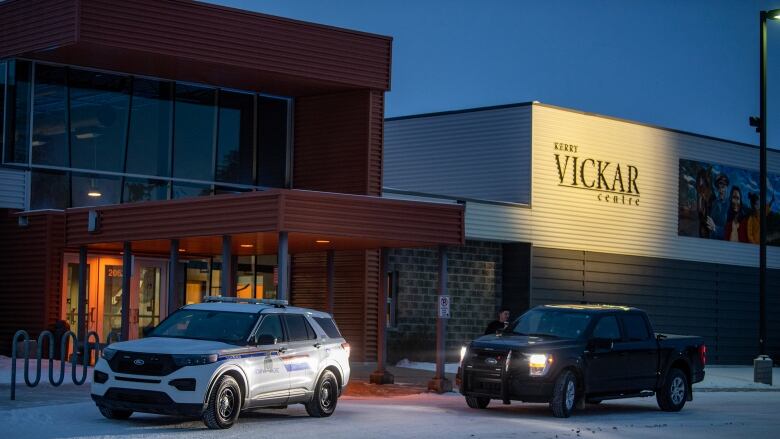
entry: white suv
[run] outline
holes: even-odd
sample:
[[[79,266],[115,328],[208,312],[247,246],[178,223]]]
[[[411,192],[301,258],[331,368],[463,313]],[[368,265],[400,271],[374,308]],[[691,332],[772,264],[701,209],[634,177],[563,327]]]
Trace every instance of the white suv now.
[[[350,378],[349,357],[350,349],[328,313],[286,306],[286,302],[208,297],[204,303],[186,306],[173,313],[142,339],[116,343],[104,349],[102,357],[95,366],[91,394],[101,413],[109,419],[127,419],[134,411],[200,417],[209,428],[230,428],[243,410],[263,407],[284,408],[289,404],[302,403],[311,417],[328,417],[334,412],[338,398]]]

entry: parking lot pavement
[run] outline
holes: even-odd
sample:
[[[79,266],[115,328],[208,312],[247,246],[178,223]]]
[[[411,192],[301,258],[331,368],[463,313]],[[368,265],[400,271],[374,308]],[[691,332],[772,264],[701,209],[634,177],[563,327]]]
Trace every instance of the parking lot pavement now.
[[[546,405],[513,403],[507,407],[494,401],[486,411],[469,409],[459,394],[451,393],[441,395],[425,394],[391,397],[345,397],[340,400],[335,414],[329,418],[317,419],[308,417],[301,404],[282,410],[262,410],[244,413],[233,429],[217,432],[207,430],[199,420],[140,414],[135,414],[127,421],[110,421],[101,416],[86,394],[81,396],[81,402],[63,402],[51,405],[3,406],[0,410],[0,424],[4,427],[2,438],[63,438],[116,436],[129,437],[244,438],[271,437],[320,438],[471,438],[653,438],[657,437],[728,438],[743,436],[753,439],[776,437],[780,423],[777,414],[780,409],[780,394],[773,392],[696,392],[695,399],[679,413],[659,412],[654,398],[614,401],[605,402],[597,406],[589,406],[566,420],[552,417]]]

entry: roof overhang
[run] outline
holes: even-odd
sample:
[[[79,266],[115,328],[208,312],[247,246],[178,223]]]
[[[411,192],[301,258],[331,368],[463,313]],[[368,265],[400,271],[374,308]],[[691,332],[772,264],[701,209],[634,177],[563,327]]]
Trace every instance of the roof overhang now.
[[[111,0],[9,0],[0,3],[0,58],[19,57],[120,72],[295,96],[362,88],[389,90],[392,38],[383,36],[309,23],[188,0],[137,0],[120,2]]]
[[[276,189],[268,191],[141,203],[70,209],[65,210],[66,246],[70,248],[85,246],[96,250],[119,251],[124,242],[131,242],[134,252],[164,254],[171,250],[171,239],[178,239],[182,253],[194,255],[213,255],[222,253],[222,236],[231,236],[234,254],[274,254],[277,250],[279,232],[288,232],[289,253],[301,253],[331,250],[353,250],[385,248],[427,247],[441,245],[462,245],[465,241],[464,210],[463,205],[413,202],[368,196]],[[90,211],[100,218],[94,232],[88,231]]]

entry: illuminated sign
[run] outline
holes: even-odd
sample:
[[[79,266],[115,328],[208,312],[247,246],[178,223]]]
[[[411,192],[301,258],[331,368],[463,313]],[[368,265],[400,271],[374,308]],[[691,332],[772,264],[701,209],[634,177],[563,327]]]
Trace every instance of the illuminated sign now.
[[[639,173],[638,168],[633,165],[585,155],[579,145],[558,142],[554,142],[554,158],[556,166],[559,186],[590,191],[594,192],[594,200],[605,203],[635,206],[639,206],[640,192],[637,184]]]

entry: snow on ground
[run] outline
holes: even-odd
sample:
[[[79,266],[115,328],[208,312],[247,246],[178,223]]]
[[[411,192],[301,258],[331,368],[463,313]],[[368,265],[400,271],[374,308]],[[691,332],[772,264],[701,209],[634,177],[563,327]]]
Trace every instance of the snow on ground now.
[[[0,384],[11,384],[12,362],[10,357],[0,356]],[[16,384],[25,384],[24,375],[24,359],[16,359]],[[49,362],[46,358],[41,360],[41,383],[48,383],[49,378]],[[36,358],[29,359],[29,377],[30,381],[34,381],[36,376],[37,367]],[[71,363],[65,362],[65,371],[64,384],[72,383],[72,370]],[[53,379],[58,380],[60,376],[60,369],[61,365],[59,360],[52,360],[53,372]],[[80,364],[76,366],[76,375],[79,380],[82,380],[83,368]],[[87,374],[86,383],[91,383],[92,375],[92,368],[89,366]]]
[[[245,438],[272,437],[361,439],[426,438],[514,438],[575,439],[684,437],[688,439],[748,437],[752,439],[775,438],[780,424],[777,413],[780,408],[780,394],[775,392],[709,392],[698,394],[680,413],[667,413],[659,411],[654,398],[647,398],[605,402],[597,406],[589,406],[566,420],[552,417],[546,404],[528,404],[516,403],[506,406],[494,401],[487,410],[475,410],[467,407],[462,397],[454,393],[442,395],[424,394],[391,398],[342,398],[339,402],[335,414],[328,418],[309,418],[300,404],[284,410],[261,410],[244,413],[236,426],[228,430],[208,431],[200,420],[141,414],[135,414],[127,421],[111,421],[102,417],[91,401],[52,406],[0,410],[0,424],[4,427],[3,438],[96,438],[112,436],[127,438]]]
[[[753,382],[753,366],[730,366],[708,365],[705,368],[705,378],[702,382],[694,384],[694,388],[699,390],[710,389],[732,389],[755,390],[780,390],[780,367],[773,368],[773,386],[765,384]],[[407,359],[403,359],[396,364],[397,367],[434,371],[436,367],[435,363],[411,362]],[[459,365],[458,363],[447,363],[445,366],[445,373],[456,373]]]

